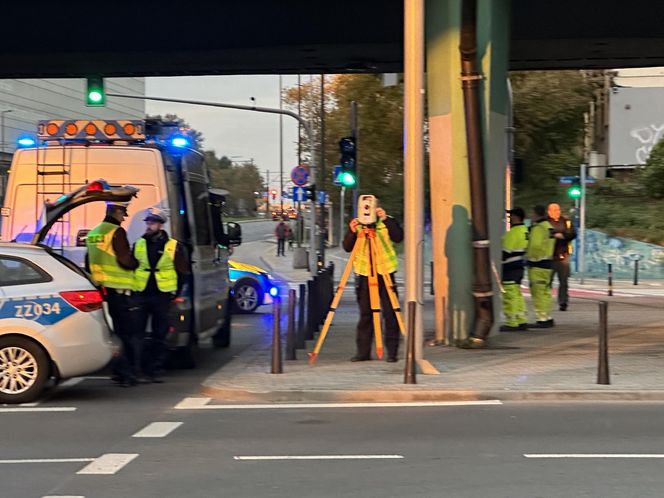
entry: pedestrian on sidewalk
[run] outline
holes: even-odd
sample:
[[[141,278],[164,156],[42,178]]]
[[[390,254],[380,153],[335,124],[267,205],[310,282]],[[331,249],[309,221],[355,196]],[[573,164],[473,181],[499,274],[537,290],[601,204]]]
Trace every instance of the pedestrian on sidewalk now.
[[[500,331],[508,331],[527,330],[527,311],[524,297],[521,291],[521,283],[524,273],[525,254],[528,244],[528,230],[524,223],[525,213],[523,209],[518,207],[506,211],[510,217],[510,230],[505,233],[502,238],[502,266],[503,306],[504,324],[500,327]]]
[[[287,225],[281,220],[277,225],[275,229],[275,235],[277,239],[277,256],[285,256],[285,243],[287,231]]]
[[[294,232],[290,225],[291,224],[287,224],[286,238],[288,242],[288,247],[291,252],[293,250]]]
[[[183,276],[189,273],[188,261],[184,246],[169,236],[163,227],[167,220],[166,214],[159,210],[153,210],[144,219],[146,226],[146,233],[134,244],[133,253],[139,264],[135,274],[136,299],[140,305],[140,311],[138,315],[138,325],[144,341],[142,368],[145,382],[161,383],[160,373],[163,368],[167,353],[166,338],[170,324],[169,315],[171,304],[184,283]],[[147,326],[149,318],[151,322],[151,332],[147,334]]]
[[[398,267],[398,261],[395,249],[393,244],[403,241],[403,229],[395,218],[389,217],[384,209],[377,206],[375,210],[377,220],[375,224],[376,239],[382,253],[382,257],[377,258],[377,264],[380,304],[385,324],[385,344],[387,351],[387,362],[397,362],[399,342],[399,331],[397,319],[387,292],[384,276],[389,274],[393,285],[392,289],[396,295],[395,274]],[[371,350],[374,334],[372,312],[369,295],[368,277],[371,267],[369,248],[368,244],[364,244],[356,254],[353,264],[356,275],[356,292],[360,315],[356,331],[356,338],[357,354],[350,359],[354,362],[371,360]],[[355,218],[349,222],[349,228],[343,241],[343,247],[346,252],[351,252],[357,240],[357,233],[365,227],[360,224],[359,219]]]
[[[551,290],[552,262],[555,242],[553,225],[548,221],[545,206],[538,205],[533,208],[532,224],[529,233],[529,239],[526,254],[528,269],[528,275],[532,299],[536,317],[536,323],[528,326],[535,328],[549,328],[554,326],[554,321],[551,316],[552,300]]]
[[[561,209],[559,204],[555,203],[548,204],[548,220],[554,228],[555,246],[553,261],[553,272],[552,277],[557,276],[559,284],[557,299],[560,311],[566,311],[569,305],[568,286],[568,282],[570,274],[570,265],[571,243],[576,237],[576,231],[571,221],[567,218],[561,215]]]

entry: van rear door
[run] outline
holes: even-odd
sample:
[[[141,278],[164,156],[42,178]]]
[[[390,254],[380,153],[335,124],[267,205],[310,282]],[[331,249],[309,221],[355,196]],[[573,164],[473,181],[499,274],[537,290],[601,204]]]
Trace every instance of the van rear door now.
[[[193,304],[195,327],[198,334],[206,335],[216,332],[223,322],[223,305],[228,293],[228,273],[219,263],[216,252],[216,245],[213,239],[207,179],[204,172],[202,162],[197,156],[185,155],[182,159],[182,168],[187,220],[190,232],[193,285]]]

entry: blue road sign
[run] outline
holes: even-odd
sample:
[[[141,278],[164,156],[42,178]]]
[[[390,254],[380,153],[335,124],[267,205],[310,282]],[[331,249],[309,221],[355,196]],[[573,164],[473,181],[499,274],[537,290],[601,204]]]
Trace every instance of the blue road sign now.
[[[291,188],[291,197],[293,201],[301,202],[306,201],[306,189],[302,187],[297,187],[297,186]]]
[[[562,176],[560,177],[559,178],[559,184],[562,185],[570,185],[572,184],[574,180],[580,178],[577,176]],[[592,185],[596,184],[596,178],[594,178],[594,177],[590,175],[586,177],[586,185]]]
[[[325,191],[318,191],[317,193],[318,203],[321,204],[327,203],[329,201],[329,197]]]
[[[300,186],[305,186],[308,182],[309,176],[309,172],[307,168],[301,165],[294,168],[291,172],[291,179],[295,185]]]
[[[335,165],[333,171],[333,184],[337,186],[342,186],[341,182],[338,179],[339,176],[341,172],[341,165]]]

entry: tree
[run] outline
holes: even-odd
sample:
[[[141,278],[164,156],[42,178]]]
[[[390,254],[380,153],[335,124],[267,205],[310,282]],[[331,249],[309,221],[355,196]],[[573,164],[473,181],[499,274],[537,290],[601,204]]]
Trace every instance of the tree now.
[[[237,215],[251,215],[255,214],[256,208],[256,197],[254,192],[262,192],[264,181],[260,174],[257,166],[251,162],[247,162],[242,164],[229,167],[220,167],[209,170],[210,182],[213,187],[223,188],[229,192],[226,199],[226,206],[225,210],[228,214]],[[217,159],[217,163],[222,163],[223,156],[221,159]]]
[[[166,114],[162,117],[161,115],[146,115],[146,119],[153,119],[162,121],[166,123],[173,123],[177,124],[181,131],[187,135],[192,140],[192,148],[198,150],[202,150],[202,144],[204,140],[202,132],[200,132],[190,127],[183,118],[181,118],[175,114]]]
[[[358,167],[362,193],[372,193],[378,196],[387,212],[401,218],[403,211],[403,86],[383,87],[380,75],[335,75],[326,77],[325,94],[326,98],[325,139],[326,176],[323,186],[337,203],[340,189],[332,184],[332,169],[339,161],[338,141],[351,133],[349,118],[350,105],[353,100],[358,103]],[[320,152],[320,80],[302,84],[302,116],[311,122],[316,134],[314,141],[316,150]],[[298,94],[297,86],[285,90],[284,99],[288,108],[297,112]],[[308,144],[302,143],[305,157],[310,155]],[[317,181],[319,190],[322,182]]]
[[[648,193],[651,197],[659,199],[664,198],[664,140],[660,140],[653,148],[646,162],[644,172],[642,176],[642,183]]]

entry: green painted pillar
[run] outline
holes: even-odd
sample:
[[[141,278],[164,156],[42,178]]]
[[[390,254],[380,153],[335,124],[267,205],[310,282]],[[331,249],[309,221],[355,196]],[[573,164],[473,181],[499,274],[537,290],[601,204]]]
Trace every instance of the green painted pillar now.
[[[468,337],[473,325],[474,305],[472,294],[473,275],[470,218],[470,197],[463,102],[460,77],[461,69],[459,47],[461,0],[426,0],[426,24],[428,108],[430,148],[430,179],[436,320],[436,338],[448,344],[456,344]],[[501,238],[504,228],[506,148],[507,75],[510,5],[509,0],[478,0],[478,56],[485,79],[483,87],[485,108],[484,123],[487,193],[492,258],[500,272]],[[501,295],[497,288],[494,303],[496,326],[500,321]]]
[[[511,7],[511,0],[478,0],[478,56],[484,78],[483,83],[484,113],[483,120],[484,128],[483,132],[485,149],[485,169],[487,188],[489,235],[491,242],[491,257],[497,270],[500,271],[501,259],[501,239],[506,226],[505,216],[506,198],[509,194],[506,179],[506,173],[508,166],[508,111],[509,101],[507,84],[509,55],[509,27]],[[500,324],[501,318],[502,297],[498,287],[494,281],[494,314],[496,318],[494,332]],[[522,206],[529,212],[528,206]]]
[[[434,273],[436,338],[448,344],[454,344],[467,338],[472,325],[474,309],[471,291],[472,279],[472,262],[470,212],[470,197],[463,103],[460,78],[461,68],[459,47],[461,0],[426,0],[426,49],[429,129],[430,146],[429,155]]]

